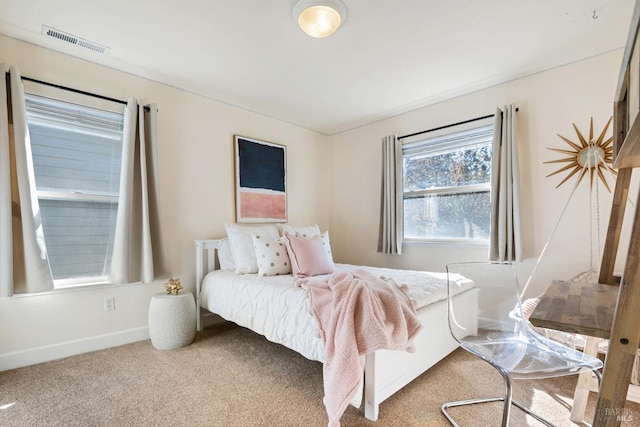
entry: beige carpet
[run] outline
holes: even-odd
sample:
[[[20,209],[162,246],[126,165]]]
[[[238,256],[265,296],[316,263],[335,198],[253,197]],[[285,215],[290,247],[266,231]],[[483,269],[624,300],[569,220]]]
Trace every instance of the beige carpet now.
[[[301,426],[326,426],[326,417],[322,403],[322,367],[281,346],[270,343],[260,336],[233,325],[222,325],[198,333],[194,344],[178,350],[158,351],[147,341],[0,373],[0,426]],[[446,426],[447,422],[440,412],[440,406],[445,401],[492,395],[502,390],[501,378],[493,368],[461,350],[457,351],[382,404],[378,423],[370,422],[355,408],[349,407],[342,418],[342,426]],[[573,426],[568,420],[575,377],[515,384],[514,396],[561,426]],[[483,427],[499,425],[500,406],[491,404],[483,407],[453,409],[462,425]],[[640,425],[640,405],[628,402],[626,415],[633,420],[621,425]],[[537,422],[514,410],[512,426],[537,426]],[[587,415],[593,414],[595,398],[592,392]]]

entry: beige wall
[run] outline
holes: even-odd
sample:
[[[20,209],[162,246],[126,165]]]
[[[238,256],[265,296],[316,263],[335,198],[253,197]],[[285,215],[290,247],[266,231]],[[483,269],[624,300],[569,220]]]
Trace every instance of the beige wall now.
[[[561,179],[557,177],[544,177],[560,166],[542,163],[560,157],[546,148],[568,148],[556,134],[560,134],[573,140],[577,140],[572,122],[588,137],[589,119],[593,115],[595,132],[599,133],[612,113],[612,101],[619,72],[622,50],[534,75],[424,108],[332,137],[331,142],[331,240],[335,256],[342,262],[443,271],[447,262],[487,260],[487,247],[468,246],[418,245],[405,246],[402,256],[376,254],[379,217],[381,151],[381,140],[384,135],[398,134],[403,135],[493,113],[498,106],[514,102],[518,107],[518,135],[520,154],[523,234],[525,262],[518,266],[522,281],[526,281],[541,251],[556,225],[573,187],[572,182],[555,189]],[[542,291],[551,278],[568,278],[590,267],[588,182],[583,182],[578,189],[534,277],[527,295],[534,295]],[[604,188],[599,188],[601,237],[605,236],[611,198]]]
[[[219,237],[224,235],[224,222],[234,222],[233,135],[237,134],[287,145],[287,181],[289,222],[293,224],[317,223],[325,230],[329,225],[328,152],[327,137],[305,129],[179,90],[12,39],[0,36],[0,61],[15,66],[26,76],[120,99],[135,97],[146,103],[157,103],[159,110],[158,140],[162,228],[168,253],[169,270],[189,291],[194,291],[195,262],[194,239]],[[161,281],[155,284],[103,287],[96,289],[0,299],[0,369],[67,354],[147,338],[147,315],[150,296],[163,290]],[[103,299],[108,296],[115,296],[116,311],[103,312]]]
[[[15,65],[27,76],[121,99],[131,96],[159,105],[159,161],[163,230],[169,257],[169,268],[188,290],[194,291],[194,239],[223,236],[225,223],[234,221],[232,135],[239,134],[287,145],[289,220],[292,224],[318,223],[323,230],[329,228],[336,261],[361,264],[442,271],[447,262],[486,259],[486,247],[411,245],[400,258],[376,253],[379,211],[381,137],[392,133],[405,134],[491,113],[502,104],[515,103],[520,109],[518,116],[523,201],[522,213],[526,261],[519,268],[526,279],[558,219],[571,190],[567,184],[555,190],[559,178],[544,178],[557,167],[542,164],[558,157],[546,147],[563,147],[557,133],[574,139],[573,122],[586,133],[592,115],[598,132],[612,113],[611,104],[622,54],[619,50],[591,60],[579,62],[454,99],[330,137],[179,90],[21,42],[0,36],[0,61]],[[0,299],[0,369],[29,364],[62,356],[148,338],[147,319],[149,298],[163,289],[162,282],[150,285],[118,286]],[[549,278],[566,278],[589,267],[589,217],[587,185],[582,184],[536,276],[533,292],[541,289]],[[605,230],[611,197],[601,190],[601,229]],[[116,311],[103,312],[103,298],[115,295]]]

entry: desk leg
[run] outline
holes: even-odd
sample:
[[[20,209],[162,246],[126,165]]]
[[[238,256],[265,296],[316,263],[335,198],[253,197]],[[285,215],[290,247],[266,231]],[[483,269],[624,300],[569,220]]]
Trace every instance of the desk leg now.
[[[576,423],[582,423],[583,421],[590,390],[590,385],[593,375],[591,371],[583,372],[579,375],[575,391],[570,420]],[[583,353],[596,357],[600,339],[596,337],[587,336],[584,351]]]

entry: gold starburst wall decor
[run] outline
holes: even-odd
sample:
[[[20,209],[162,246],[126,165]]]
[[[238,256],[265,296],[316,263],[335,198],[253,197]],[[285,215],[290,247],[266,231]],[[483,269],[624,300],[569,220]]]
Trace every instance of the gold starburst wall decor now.
[[[571,149],[564,149],[549,148],[547,149],[567,155],[568,156],[560,159],[544,162],[545,164],[552,163],[568,163],[546,177],[549,177],[569,170],[569,174],[555,187],[557,188],[573,176],[579,172],[578,183],[580,183],[585,175],[589,173],[590,182],[591,188],[593,188],[594,178],[597,175],[609,192],[611,192],[603,171],[609,171],[614,177],[618,174],[611,166],[613,159],[613,137],[605,138],[606,133],[612,121],[611,117],[600,134],[598,138],[594,141],[593,124],[593,117],[591,117],[590,124],[589,137],[587,141],[575,124],[572,124],[576,132],[578,138],[578,142],[574,142],[567,138],[558,134],[561,139],[569,145]]]

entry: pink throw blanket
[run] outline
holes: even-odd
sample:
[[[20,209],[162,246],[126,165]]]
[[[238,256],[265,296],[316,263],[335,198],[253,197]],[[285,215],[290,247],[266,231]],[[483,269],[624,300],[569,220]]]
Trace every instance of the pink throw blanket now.
[[[296,286],[301,286],[307,290],[313,314],[318,322],[325,351],[325,362],[323,368],[324,402],[329,418],[329,426],[340,426],[339,420],[350,401],[362,385],[363,375],[359,357],[373,352],[379,349],[389,349],[413,351],[412,340],[421,328],[414,306],[403,288],[390,279],[379,277],[365,270],[359,269],[352,272],[343,272],[332,275],[326,280],[307,278],[296,281]]]

